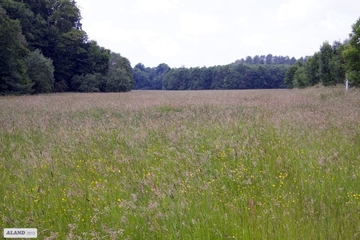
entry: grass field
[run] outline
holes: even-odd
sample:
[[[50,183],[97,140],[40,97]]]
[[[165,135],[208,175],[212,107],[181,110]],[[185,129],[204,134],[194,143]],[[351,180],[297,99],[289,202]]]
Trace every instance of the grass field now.
[[[39,239],[327,239],[360,239],[360,90],[346,91],[342,88],[318,88],[304,90],[190,91],[178,92],[164,91],[134,91],[129,93],[85,94],[74,93],[0,98],[0,228],[37,228]]]

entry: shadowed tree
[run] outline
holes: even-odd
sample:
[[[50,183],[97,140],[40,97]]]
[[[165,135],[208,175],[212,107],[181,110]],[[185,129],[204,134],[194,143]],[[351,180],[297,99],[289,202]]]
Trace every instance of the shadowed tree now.
[[[26,59],[26,64],[27,72],[31,81],[33,82],[33,93],[47,93],[52,92],[54,84],[54,67],[51,59],[44,57],[41,52],[37,49],[29,55]]]
[[[309,57],[306,61],[305,65],[306,73],[308,80],[309,85],[312,86],[318,84],[320,81],[320,74],[319,55],[320,55],[319,53],[315,53],[312,57]]]
[[[332,60],[333,52],[331,45],[327,42],[324,42],[320,49],[319,66],[320,64],[320,79],[321,81],[324,86],[332,85],[336,83],[332,74],[331,73],[331,66],[330,64]]]
[[[111,53],[110,57],[109,70],[107,76],[106,91],[109,92],[124,92],[131,91],[134,85],[133,72],[132,68],[130,64],[129,60],[121,56],[120,54],[116,53]]]
[[[268,64],[272,64],[273,62],[273,55],[272,54],[268,54],[266,57],[265,63]]]
[[[352,28],[352,32],[350,35],[350,39],[343,52],[342,52],[344,59],[346,63],[346,76],[349,80],[351,85],[356,86],[360,86],[360,17],[355,24],[353,24]]]
[[[296,73],[296,72],[302,65],[302,63],[300,62],[297,63],[289,67],[285,75],[284,82],[287,87],[290,88],[297,87],[295,86],[294,85],[294,77]]]
[[[21,33],[21,28],[19,20],[13,20],[9,18],[5,10],[0,5],[0,94],[5,94],[9,93],[16,94],[21,94],[30,93],[31,91],[32,84],[26,72],[25,59],[29,52],[26,46],[26,42],[24,37]]]

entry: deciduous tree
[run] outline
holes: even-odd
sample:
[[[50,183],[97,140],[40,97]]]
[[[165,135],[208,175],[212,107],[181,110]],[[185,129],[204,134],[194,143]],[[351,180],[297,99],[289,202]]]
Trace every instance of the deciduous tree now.
[[[343,52],[343,56],[346,63],[346,76],[349,80],[351,85],[356,86],[360,86],[360,17],[352,27],[352,32],[350,35],[350,39]]]
[[[131,91],[134,85],[133,72],[132,68],[130,64],[129,60],[117,53],[111,53],[110,58],[109,69],[107,75],[106,92],[124,92]]]
[[[54,67],[51,59],[44,57],[42,53],[37,49],[29,55],[26,59],[26,67],[28,75],[33,84],[33,93],[47,93],[52,92],[54,85]]]
[[[10,93],[15,94],[21,94],[30,93],[31,91],[32,84],[27,74],[26,75],[25,59],[29,52],[26,46],[26,42],[24,37],[21,32],[20,21],[10,19],[7,14],[5,9],[0,6],[0,94],[6,94]]]

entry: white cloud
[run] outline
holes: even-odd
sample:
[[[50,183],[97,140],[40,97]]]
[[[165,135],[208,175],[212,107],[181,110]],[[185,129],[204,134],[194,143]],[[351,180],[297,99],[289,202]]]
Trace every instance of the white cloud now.
[[[91,10],[91,6],[92,6],[88,1],[84,0],[78,0],[77,2],[77,6],[78,6],[80,10],[82,15],[84,15],[88,14]]]
[[[129,45],[135,45],[139,49],[143,49],[149,54],[156,57],[170,57],[175,55],[180,52],[180,46],[174,40],[171,36],[168,36],[153,30],[135,29],[126,29],[116,26],[112,20],[106,20],[101,22],[94,24],[91,29],[92,34],[92,38],[104,42],[112,42],[112,45],[117,44],[117,46],[124,48]],[[114,51],[116,49],[111,49]]]
[[[186,12],[180,17],[181,25],[180,31],[180,35],[188,39],[189,40],[196,41],[196,38],[202,35],[213,33],[217,32],[220,26],[219,22],[218,21],[215,17],[211,16],[203,15],[191,12]]]
[[[124,30],[124,29],[117,27],[113,20],[104,20],[102,21],[97,22],[90,26],[91,34],[90,38],[98,40],[105,40],[121,42],[132,42],[135,36],[133,32]]]
[[[235,21],[235,23],[241,27],[248,27],[248,23],[246,21],[242,16],[241,18],[237,18]]]
[[[178,44],[171,37],[152,31],[138,31],[136,35],[137,35],[139,42],[146,48],[147,52],[151,54],[152,56],[165,57],[169,57],[174,56],[180,52],[180,48]]]
[[[301,19],[306,20],[306,17],[310,9],[313,5],[314,4],[314,0],[300,0],[302,1],[296,0],[289,0],[289,1],[281,5],[280,6],[277,13],[276,17],[275,17],[277,21],[281,22],[285,22],[292,19]]]
[[[266,45],[265,44],[266,36],[262,34],[258,33],[257,34],[247,35],[241,37],[242,44],[243,43],[248,46],[257,47]]]
[[[134,6],[134,12],[154,13],[159,12],[163,12],[168,13],[172,10],[176,8],[178,4],[178,0],[138,0]]]
[[[327,40],[331,43],[335,40],[345,39],[351,31],[351,26],[359,17],[360,0],[281,0],[270,1],[232,0],[217,1],[195,0],[107,0],[105,4],[104,0],[76,0],[81,9],[83,28],[88,34],[89,38],[97,41],[99,45],[120,53],[134,63],[142,62],[147,66],[155,66],[163,61],[173,67],[183,64],[187,66],[210,66],[214,64],[227,64],[243,57],[266,54],[281,55],[286,55],[298,57],[310,55],[319,50],[320,45]]]

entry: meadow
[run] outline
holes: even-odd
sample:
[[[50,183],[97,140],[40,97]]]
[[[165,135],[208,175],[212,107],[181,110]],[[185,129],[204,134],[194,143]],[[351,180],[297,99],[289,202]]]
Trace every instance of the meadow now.
[[[360,90],[353,89],[347,92],[342,87],[318,88],[299,90],[190,91],[134,91],[127,93],[70,93],[45,95],[0,97],[0,228],[38,228],[38,239],[301,239],[360,239]]]

